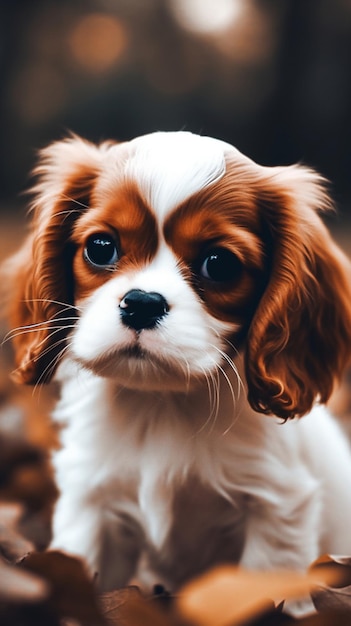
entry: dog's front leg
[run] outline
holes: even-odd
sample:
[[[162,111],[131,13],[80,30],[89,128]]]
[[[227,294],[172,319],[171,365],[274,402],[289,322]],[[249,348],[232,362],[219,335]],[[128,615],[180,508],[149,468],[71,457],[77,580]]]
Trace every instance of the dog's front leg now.
[[[75,497],[67,493],[60,496],[57,502],[53,516],[52,531],[52,540],[50,546],[50,550],[61,550],[75,556],[81,557],[85,563],[90,574],[93,576],[97,573],[99,566],[102,544],[102,532],[103,528],[101,511],[88,502],[85,498]]]
[[[82,559],[90,576],[96,581],[100,589],[107,590],[126,585],[134,573],[140,550],[140,542],[132,525],[129,529],[125,520],[117,515],[113,515],[85,498],[74,498],[69,494],[62,494],[57,503],[53,518],[53,536],[49,549],[54,550],[60,550]]]

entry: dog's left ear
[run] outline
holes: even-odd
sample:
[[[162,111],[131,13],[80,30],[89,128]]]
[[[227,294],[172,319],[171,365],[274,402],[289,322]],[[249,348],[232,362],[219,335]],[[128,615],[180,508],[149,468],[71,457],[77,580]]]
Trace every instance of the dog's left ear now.
[[[17,382],[31,384],[49,381],[64,350],[66,337],[73,323],[76,315],[74,307],[72,267],[73,250],[71,249],[70,238],[73,226],[78,217],[88,208],[93,188],[101,166],[101,155],[105,150],[74,136],[55,143],[42,151],[38,165],[34,172],[37,177],[37,183],[33,190],[32,217],[31,230],[24,245],[6,264],[2,271],[2,279],[7,285],[5,297],[7,301],[7,312],[12,330],[16,367],[14,377]]]
[[[326,402],[330,396],[336,379],[340,377],[350,358],[351,345],[351,266],[348,259],[334,242],[317,214],[317,210],[330,208],[331,202],[325,190],[324,182],[314,171],[298,166],[280,168],[262,168],[262,176],[257,186],[263,217],[268,229],[271,251],[271,272],[269,282],[250,326],[247,341],[246,366],[249,400],[254,409],[260,412],[274,414],[285,419],[305,414],[310,410],[315,400]]]

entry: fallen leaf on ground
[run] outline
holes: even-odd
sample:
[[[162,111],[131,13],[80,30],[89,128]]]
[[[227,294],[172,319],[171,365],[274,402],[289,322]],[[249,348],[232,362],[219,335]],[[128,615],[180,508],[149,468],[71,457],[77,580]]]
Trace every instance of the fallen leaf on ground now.
[[[17,529],[21,518],[23,516],[24,510],[22,505],[18,503],[0,503],[0,552],[9,562],[14,562],[28,553],[34,550],[34,544],[22,536],[21,532]]]
[[[113,625],[117,624],[123,626],[127,625],[126,616],[126,608],[130,603],[140,599],[141,595],[139,589],[135,586],[125,588],[99,594],[99,604],[101,611],[108,623]]]
[[[10,436],[2,434],[0,436],[0,487],[5,486],[9,481],[14,471],[15,471],[20,467],[26,465],[32,465],[42,461],[42,452],[36,447],[19,437]]]
[[[46,456],[43,450],[19,438],[0,434],[0,496],[1,500],[11,501],[15,500],[24,503],[28,510],[36,511],[51,504],[56,496],[56,491],[52,477],[50,473]]]
[[[144,598],[137,587],[127,587],[127,588],[101,594],[99,598],[99,603],[103,615],[107,622],[108,626],[173,626],[174,622],[171,620],[171,616],[166,614],[157,608],[152,601]]]
[[[32,553],[19,564],[20,568],[40,576],[48,584],[49,592],[47,599],[37,609],[38,623],[47,626],[41,617],[45,616],[49,625],[51,619],[61,620],[65,618],[75,619],[80,624],[87,626],[102,626],[106,624],[99,609],[94,586],[86,573],[83,565],[80,560],[57,551],[50,551],[42,553]]]
[[[181,616],[192,624],[200,626],[234,626],[265,612],[270,608],[272,600],[277,602],[307,598],[312,588],[317,585],[329,584],[336,580],[337,574],[329,569],[325,570],[321,567],[305,574],[283,571],[279,572],[250,572],[234,566],[225,566],[214,569],[185,586],[177,601],[177,606]]]
[[[33,574],[22,571],[15,567],[7,563],[0,556],[0,602],[7,602],[14,603],[18,602],[29,603],[42,601],[47,597],[48,589],[46,583],[37,576]]]
[[[328,568],[338,574],[338,579],[328,585],[318,585],[312,592],[312,599],[315,606],[318,611],[327,611],[334,610],[351,612],[351,557],[328,555],[322,557],[311,566],[310,571],[318,571],[319,566],[324,569]],[[350,614],[349,619],[351,623]]]
[[[350,614],[336,611],[328,611],[324,613],[320,613],[313,615],[298,622],[298,626],[350,626]],[[269,623],[267,626],[271,626]]]

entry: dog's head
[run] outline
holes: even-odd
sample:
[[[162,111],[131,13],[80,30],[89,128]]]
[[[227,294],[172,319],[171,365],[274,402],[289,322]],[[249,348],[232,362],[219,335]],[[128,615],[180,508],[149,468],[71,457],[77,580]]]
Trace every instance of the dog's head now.
[[[226,143],[185,132],[151,134],[126,143],[94,145],[75,137],[54,144],[44,150],[38,167],[32,231],[23,249],[12,260],[11,323],[16,328],[17,380],[30,383],[49,379],[66,350],[84,367],[133,388],[182,389],[224,367],[237,350],[244,350],[249,399],[254,409],[286,418],[307,413],[316,398],[326,401],[349,356],[351,340],[351,294],[347,274],[348,261],[331,239],[316,212],[329,206],[329,200],[320,177],[311,170],[298,166],[270,168],[259,166]]]

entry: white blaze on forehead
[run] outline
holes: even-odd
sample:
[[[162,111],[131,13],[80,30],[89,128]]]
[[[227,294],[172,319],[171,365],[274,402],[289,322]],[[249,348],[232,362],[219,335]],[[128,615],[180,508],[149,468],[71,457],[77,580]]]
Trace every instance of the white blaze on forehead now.
[[[126,175],[136,181],[140,190],[149,206],[162,218],[181,203],[194,194],[221,178],[225,172],[225,151],[233,149],[230,145],[212,138],[195,135],[189,132],[158,132],[137,138],[131,141],[130,145],[134,150],[126,165]]]

